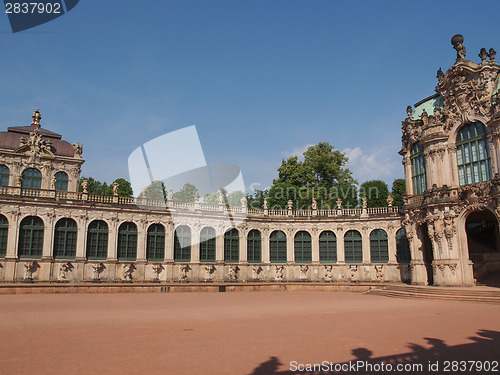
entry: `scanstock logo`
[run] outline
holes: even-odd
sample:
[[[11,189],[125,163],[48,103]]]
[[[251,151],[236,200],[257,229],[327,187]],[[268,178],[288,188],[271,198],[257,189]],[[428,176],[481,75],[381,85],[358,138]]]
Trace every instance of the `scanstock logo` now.
[[[195,126],[193,125],[162,135],[147,142],[133,151],[130,155],[128,161],[129,174],[132,187],[138,206],[144,209],[167,210],[164,199],[164,194],[168,192],[167,206],[175,227],[190,224],[216,228],[237,228],[243,224],[247,215],[247,211],[242,209],[247,204],[244,197],[245,187],[241,171],[238,166],[228,163],[207,163]],[[188,184],[196,189],[193,199],[188,202],[176,202],[172,192],[181,190]],[[219,203],[203,205],[206,209],[200,209],[200,201],[208,194],[215,198]],[[241,197],[240,204],[229,203],[228,198],[232,196]],[[204,234],[204,241],[216,237],[215,232],[211,231]],[[198,235],[191,238],[191,244],[199,243],[201,239]],[[161,203],[151,207],[151,200]]]
[[[13,33],[15,33],[35,27],[51,21],[63,15],[73,9],[79,2],[79,0],[4,0],[5,7]]]

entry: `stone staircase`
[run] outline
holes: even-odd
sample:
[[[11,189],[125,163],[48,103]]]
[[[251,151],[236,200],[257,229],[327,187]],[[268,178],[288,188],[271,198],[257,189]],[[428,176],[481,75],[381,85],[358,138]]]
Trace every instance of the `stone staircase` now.
[[[453,301],[460,301],[484,303],[500,304],[500,289],[482,287],[460,288],[448,288],[428,286],[391,285],[384,287],[373,287],[364,294],[385,296],[395,298],[418,299],[427,299]]]
[[[488,286],[498,288],[500,288],[500,271],[494,271],[496,272],[492,272],[485,277],[478,281],[477,284],[479,286]]]

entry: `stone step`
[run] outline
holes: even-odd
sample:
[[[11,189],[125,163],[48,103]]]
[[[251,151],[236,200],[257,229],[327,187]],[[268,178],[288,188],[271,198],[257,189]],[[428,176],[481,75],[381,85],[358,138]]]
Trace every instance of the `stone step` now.
[[[389,286],[384,288],[373,288],[366,292],[366,294],[378,295],[395,298],[418,299],[427,299],[453,301],[458,301],[484,303],[500,304],[500,292],[496,291],[478,291],[476,293],[469,291],[466,293],[459,293],[464,291],[462,290],[453,290],[446,288],[440,288],[437,290],[431,287],[415,287],[393,286]]]
[[[477,296],[485,296],[500,297],[500,290],[489,290],[474,288],[475,287],[467,288],[456,288],[448,287],[450,288],[427,286],[426,287],[420,286],[391,285],[377,289],[389,290],[393,291],[397,291],[413,293],[421,293],[428,294],[447,295],[470,296],[474,297]]]

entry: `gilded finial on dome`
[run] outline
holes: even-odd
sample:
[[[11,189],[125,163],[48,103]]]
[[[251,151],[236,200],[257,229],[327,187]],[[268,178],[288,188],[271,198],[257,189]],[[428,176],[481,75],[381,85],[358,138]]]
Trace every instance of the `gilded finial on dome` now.
[[[40,121],[42,117],[41,116],[40,112],[38,107],[35,112],[34,112],[32,117],[33,121],[31,124],[32,126],[36,127],[40,127]]]

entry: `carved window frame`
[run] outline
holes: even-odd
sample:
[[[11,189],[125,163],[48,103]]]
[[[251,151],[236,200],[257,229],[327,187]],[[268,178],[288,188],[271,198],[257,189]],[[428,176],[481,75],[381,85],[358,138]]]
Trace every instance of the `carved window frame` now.
[[[419,145],[419,143],[415,143],[411,148],[410,153],[411,169],[411,173],[412,189],[413,195],[417,195],[423,193],[427,188],[426,167],[426,163],[424,153],[425,148]]]
[[[248,233],[247,238],[247,261],[250,263],[261,263],[262,259],[262,237],[260,231],[255,228]]]
[[[233,228],[225,232],[224,239],[224,261],[228,263],[235,263],[239,262],[239,233],[237,229]]]
[[[389,259],[388,246],[388,236],[386,231],[382,229],[374,229],[370,234],[370,259],[372,263],[388,263]]]
[[[77,223],[73,219],[69,218],[63,218],[58,220],[55,226],[54,233],[54,239],[53,254],[55,259],[74,259],[76,255],[77,237]]]
[[[147,261],[163,261],[165,254],[165,229],[163,225],[158,223],[156,223],[149,226],[147,233],[146,256]]]
[[[321,263],[337,263],[337,239],[335,233],[332,231],[322,231],[319,237],[319,259]]]
[[[312,263],[312,242],[311,235],[306,231],[300,231],[295,234],[294,241],[294,255],[295,263]]]
[[[191,259],[191,227],[184,225],[180,225],[175,229],[174,236],[174,261],[179,262],[189,262]]]

